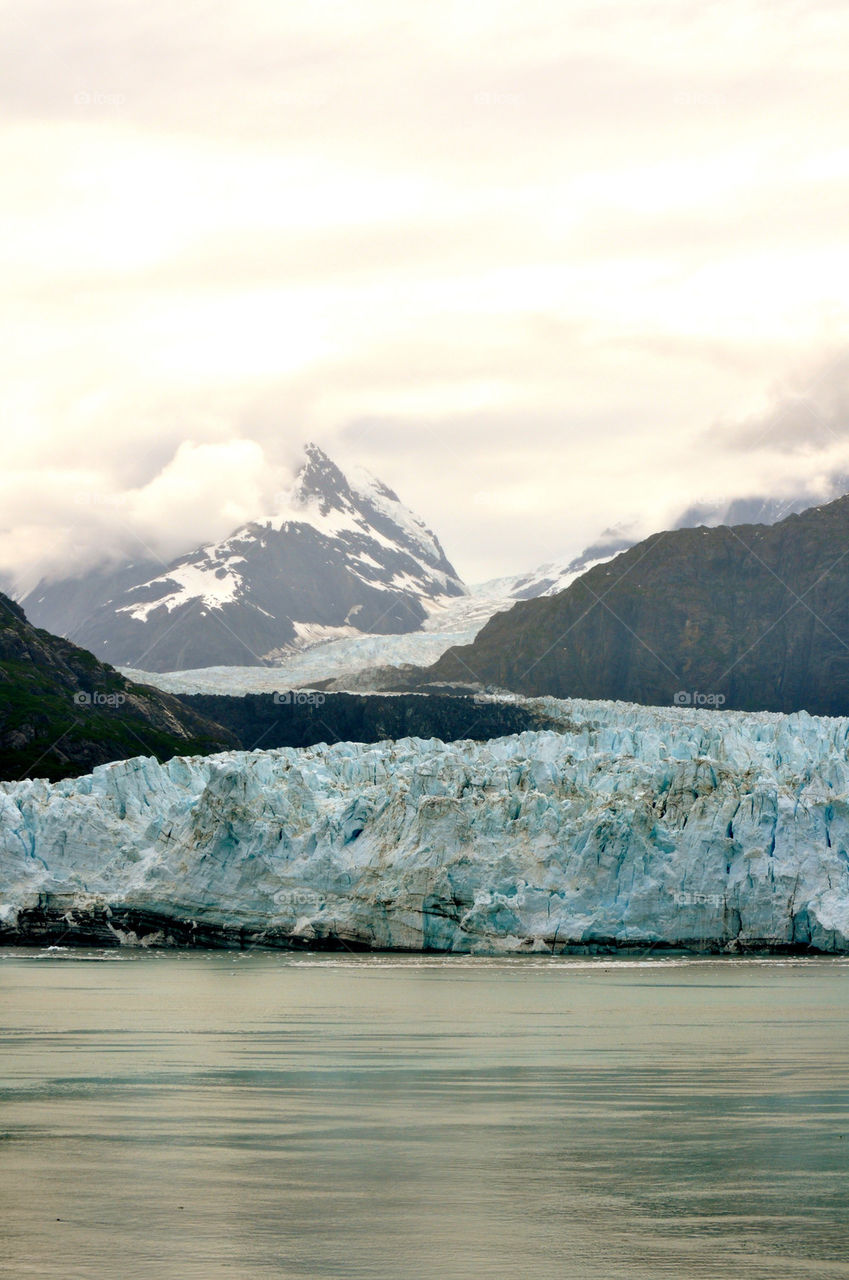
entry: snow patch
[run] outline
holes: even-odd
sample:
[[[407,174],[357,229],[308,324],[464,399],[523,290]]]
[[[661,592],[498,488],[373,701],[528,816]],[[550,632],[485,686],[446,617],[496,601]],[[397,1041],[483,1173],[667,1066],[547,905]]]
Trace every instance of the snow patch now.
[[[140,591],[147,591],[161,583],[165,587],[176,584],[177,589],[150,602],[122,606],[115,611],[127,614],[136,620],[144,622],[153,611],[163,607],[170,613],[173,609],[196,600],[201,601],[207,607],[217,609],[239,598],[243,585],[241,577],[232,569],[232,565],[245,561],[243,556],[232,556],[222,561],[211,559],[197,563],[180,564],[166,574],[134,589],[133,594]]]

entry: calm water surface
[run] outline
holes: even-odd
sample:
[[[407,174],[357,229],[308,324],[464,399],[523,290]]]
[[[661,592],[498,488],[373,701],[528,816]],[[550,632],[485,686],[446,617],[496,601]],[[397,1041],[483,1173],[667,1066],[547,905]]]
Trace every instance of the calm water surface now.
[[[386,1278],[562,1277],[570,1280],[849,1278],[849,961],[609,961],[523,957],[508,961],[206,952],[166,953],[8,950],[0,952],[0,1234],[0,1275],[108,1280]]]

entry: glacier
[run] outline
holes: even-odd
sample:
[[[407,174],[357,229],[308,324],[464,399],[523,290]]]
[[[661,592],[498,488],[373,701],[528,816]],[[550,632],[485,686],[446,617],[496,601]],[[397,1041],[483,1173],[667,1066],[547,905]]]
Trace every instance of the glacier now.
[[[838,953],[849,948],[849,719],[648,707],[544,698],[531,701],[560,723],[560,731],[530,732],[482,743],[414,739],[176,758],[164,764],[142,757],[98,767],[89,776],[50,784],[40,779],[0,784],[0,940],[226,945],[335,946],[484,953],[592,948],[807,949]]]
[[[357,632],[353,627],[341,628],[312,628],[312,640],[303,624],[295,624],[299,646],[278,653],[272,665],[259,667],[231,665],[158,672],[124,666],[118,668],[130,680],[175,693],[224,693],[232,695],[275,691],[330,679],[343,681],[388,666],[414,665],[429,666],[453,646],[469,644],[495,613],[510,608],[516,601],[504,595],[487,594],[484,588],[471,587],[466,597],[441,596],[422,602],[428,615],[419,630],[395,634]]]

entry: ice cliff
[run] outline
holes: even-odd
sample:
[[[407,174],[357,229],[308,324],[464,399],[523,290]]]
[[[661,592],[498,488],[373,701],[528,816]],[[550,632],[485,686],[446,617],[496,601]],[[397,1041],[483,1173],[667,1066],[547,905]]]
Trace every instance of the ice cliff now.
[[[50,785],[39,780],[0,784],[0,937],[123,941],[288,942],[463,951],[556,950],[576,944],[849,949],[849,720],[790,715],[724,713],[544,699],[537,704],[562,720],[562,732],[525,733],[480,744],[416,740],[178,758],[162,765],[144,757],[98,767],[91,775]]]

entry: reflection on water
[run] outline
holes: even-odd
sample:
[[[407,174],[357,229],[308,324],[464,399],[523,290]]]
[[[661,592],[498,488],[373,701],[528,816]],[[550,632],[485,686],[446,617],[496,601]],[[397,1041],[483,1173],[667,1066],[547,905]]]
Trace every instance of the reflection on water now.
[[[164,953],[0,951],[2,1170],[0,1177],[0,1274],[106,1280],[360,1277],[402,1279],[559,1276],[571,1280],[849,1277],[849,961],[607,961],[524,957],[511,961],[205,952]]]

